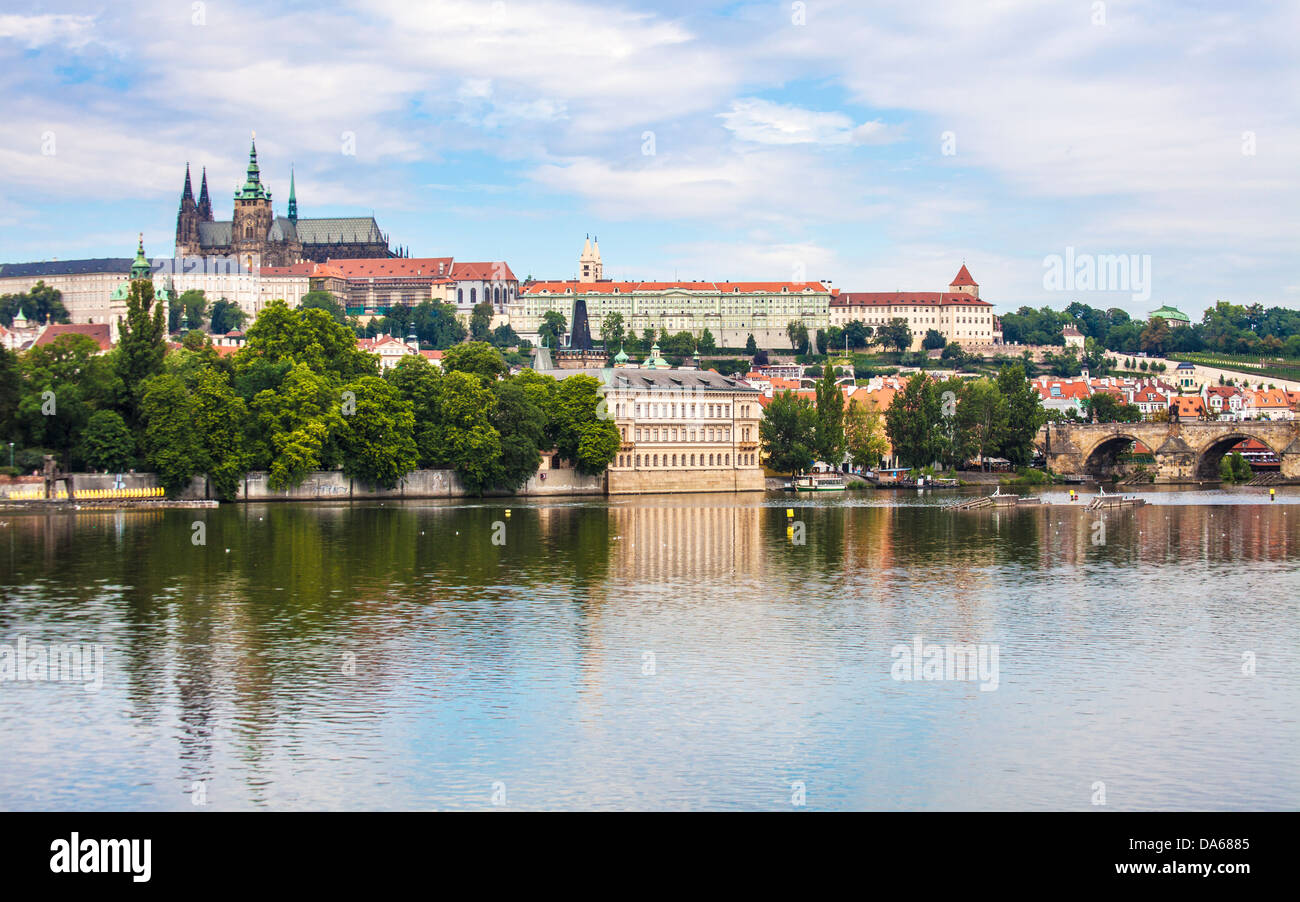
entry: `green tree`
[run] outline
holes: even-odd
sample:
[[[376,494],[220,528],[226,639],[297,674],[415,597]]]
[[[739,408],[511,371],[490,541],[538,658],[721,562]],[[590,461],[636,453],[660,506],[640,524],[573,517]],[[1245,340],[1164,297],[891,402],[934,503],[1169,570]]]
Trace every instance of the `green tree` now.
[[[16,440],[18,429],[17,414],[23,388],[22,368],[17,354],[5,348],[0,348],[0,441]],[[2,463],[8,465],[7,457]]]
[[[338,441],[342,456],[342,466],[344,474],[368,485],[388,489],[395,487],[405,475],[415,468],[417,461],[417,449],[414,437],[415,421],[412,403],[404,398],[396,387],[378,376],[366,376],[347,384],[344,395],[354,402],[347,407],[339,428]]]
[[[1022,365],[1018,363],[1003,368],[998,372],[997,383],[998,390],[1007,405],[1007,419],[999,446],[1000,455],[1018,466],[1028,465],[1032,460],[1035,440],[1038,432],[1046,421],[1046,412],[1036,391],[1027,379]]]
[[[700,337],[698,344],[698,351],[702,354],[712,354],[716,352],[717,348],[715,337],[709,329],[705,328]]]
[[[259,362],[275,365],[300,363],[332,382],[339,383],[378,373],[377,357],[358,348],[352,331],[332,318],[326,311],[317,308],[291,309],[282,301],[276,300],[267,305],[248,330],[245,344],[235,356],[235,371],[237,377]]]
[[[199,371],[194,379],[189,408],[191,412],[198,445],[197,471],[206,475],[217,498],[228,501],[236,498],[239,486],[249,467],[250,459],[245,440],[245,431],[249,424],[248,409],[243,399],[235,394],[225,373],[210,365]]]
[[[889,446],[882,415],[874,400],[850,403],[845,416],[845,439],[846,449],[854,466],[865,469],[876,468],[890,447]]]
[[[242,329],[247,314],[237,304],[221,298],[212,305],[209,328],[211,333],[217,335],[222,335]]]
[[[746,353],[751,356],[758,352],[756,341],[752,333],[747,336],[745,347]]]
[[[494,382],[491,387],[497,403],[490,421],[499,433],[501,446],[500,469],[497,479],[497,487],[509,491],[517,491],[538,471],[541,461],[540,448],[549,446],[545,439],[546,415],[536,397],[525,385],[514,379]]]
[[[809,353],[809,335],[807,327],[801,320],[792,320],[787,323],[786,333],[790,341],[792,349],[801,354]]]
[[[96,410],[108,408],[123,391],[110,358],[102,355],[97,342],[85,335],[71,334],[61,336],[49,344],[37,346],[25,352],[20,360],[23,380],[15,417],[21,434],[28,445],[44,447],[59,452],[64,468],[73,467],[73,453],[80,445],[82,435],[90,417]]]
[[[622,314],[617,312],[611,312],[605,316],[601,323],[600,334],[606,351],[610,354],[614,353],[614,349],[620,347],[624,339],[625,323]]]
[[[312,471],[331,468],[337,457],[333,440],[342,425],[342,405],[345,399],[325,373],[319,373],[304,363],[295,363],[277,388],[262,391],[254,398],[251,408],[269,450],[268,485],[275,490],[299,485]],[[324,317],[323,312],[314,310],[307,313]]]
[[[844,395],[837,383],[834,367],[828,365],[815,390],[817,420],[814,437],[815,451],[818,459],[837,469],[842,462],[844,457],[845,434],[844,429]]]
[[[201,470],[202,449],[192,410],[190,392],[181,376],[169,373],[156,376],[148,381],[142,393],[140,411],[143,427],[142,446],[147,464],[152,468],[169,494],[175,495],[185,489]]]
[[[578,472],[588,475],[598,475],[606,469],[617,453],[621,441],[616,425],[604,415],[604,401],[599,380],[584,374],[557,380],[552,411],[556,451],[558,456],[572,463]]]
[[[550,348],[556,348],[560,346],[561,338],[567,331],[567,320],[561,312],[551,310],[545,313],[538,328],[538,333],[541,340]]]
[[[11,328],[13,320],[20,311],[29,324],[43,325],[49,323],[66,323],[70,321],[68,313],[61,300],[61,292],[45,284],[43,280],[39,280],[27,293],[0,295],[0,325]]]
[[[496,348],[501,349],[521,346],[521,340],[519,336],[509,324],[502,324],[492,331],[489,341]]]
[[[472,341],[479,342],[487,342],[491,329],[491,323],[495,313],[492,303],[485,300],[475,305],[470,318],[469,334]]]
[[[500,352],[490,344],[476,341],[461,344],[445,351],[442,360],[442,369],[444,373],[457,372],[465,372],[473,374],[486,381],[491,381],[507,373],[509,368]]]
[[[478,494],[493,485],[501,475],[501,436],[492,424],[497,398],[480,377],[468,372],[456,371],[445,374],[438,379],[432,418],[416,432],[421,457],[427,459],[432,467],[454,468],[467,491]]]
[[[767,456],[767,465],[773,470],[797,475],[809,469],[816,458],[815,437],[817,422],[817,412],[812,401],[787,390],[775,395],[765,408],[759,426],[759,435]]]
[[[973,454],[979,455],[982,460],[996,456],[1008,426],[1009,416],[1008,403],[992,380],[983,378],[972,380],[962,380],[956,411],[957,428],[962,438],[959,444],[959,457],[963,460]]]
[[[875,341],[883,347],[892,348],[900,353],[908,349],[912,342],[912,333],[906,321],[901,318],[893,318],[887,323],[883,324],[876,329],[875,336]]]
[[[152,282],[146,279],[131,281],[126,304],[127,314],[119,329],[119,342],[114,352],[117,373],[124,391],[123,411],[129,426],[138,431],[140,421],[140,408],[144,387],[150,378],[162,372],[166,337],[164,312],[161,304],[156,304]]]
[[[942,424],[942,407],[935,382],[921,373],[916,373],[908,382],[903,391],[896,394],[885,415],[888,435],[895,454],[904,465],[910,467],[928,466],[935,461],[938,455]]]
[[[922,348],[926,350],[933,350],[942,349],[947,343],[947,341],[940,332],[934,329],[928,329],[922,341]]]
[[[1140,422],[1142,418],[1140,409],[1134,404],[1123,402],[1107,392],[1097,392],[1082,402],[1085,414],[1092,421],[1098,423],[1129,423]]]
[[[852,349],[866,348],[871,339],[873,329],[858,320],[852,320],[845,326],[843,332]]]
[[[410,325],[421,343],[440,350],[445,350],[464,340],[468,333],[458,315],[455,306],[448,303],[427,300],[422,302],[411,312]]]
[[[320,309],[324,311],[338,324],[346,324],[346,311],[342,303],[330,292],[326,290],[315,290],[307,292],[301,299],[297,309],[302,310]]]
[[[185,315],[187,328],[191,330],[199,330],[203,328],[207,309],[207,301],[203,290],[191,289],[182,293],[175,302],[169,305],[168,314],[168,333],[177,333],[181,327],[182,311]]]
[[[92,468],[109,472],[120,472],[132,467],[135,455],[135,442],[130,430],[120,415],[115,410],[98,410],[90,416],[82,435],[81,456],[84,462]]]

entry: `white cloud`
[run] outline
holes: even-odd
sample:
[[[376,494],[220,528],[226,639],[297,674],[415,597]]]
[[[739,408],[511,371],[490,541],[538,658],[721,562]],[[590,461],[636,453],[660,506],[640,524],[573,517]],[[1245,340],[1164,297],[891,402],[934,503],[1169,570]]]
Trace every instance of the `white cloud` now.
[[[790,105],[780,104],[757,98],[742,98],[732,102],[730,112],[718,114],[725,127],[742,140],[756,143],[781,145],[806,144],[884,143],[888,138],[888,130],[884,123],[877,120],[854,126],[853,122],[846,114],[835,112],[819,112]]]
[[[94,31],[96,17],[79,15],[49,14],[28,16],[13,14],[0,15],[0,39],[11,39],[19,42],[29,49],[34,49],[51,44],[59,44],[72,49],[81,49],[96,39]]]

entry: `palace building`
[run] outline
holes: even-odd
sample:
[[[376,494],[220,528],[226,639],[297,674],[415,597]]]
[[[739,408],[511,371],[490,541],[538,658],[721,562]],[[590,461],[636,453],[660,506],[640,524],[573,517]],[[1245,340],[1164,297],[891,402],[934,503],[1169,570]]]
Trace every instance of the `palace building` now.
[[[259,266],[287,266],[306,261],[324,262],[331,258],[389,258],[403,255],[389,249],[388,236],[381,231],[373,217],[300,218],[292,171],[286,216],[274,216],[271,192],[261,179],[254,138],[251,145],[245,183],[235,191],[232,220],[215,221],[204,168],[198,199],[193,196],[190,170],[187,164],[176,229],[176,256],[235,256],[248,270]]]
[[[1001,338],[990,303],[979,298],[979,287],[964,264],[945,292],[841,292],[830,301],[830,324],[841,328],[855,320],[874,329],[895,319],[903,319],[911,331],[913,340],[911,350],[920,350],[927,330],[934,329],[950,342],[956,341],[964,347],[1000,343]]]
[[[811,334],[828,325],[831,291],[821,282],[722,282],[700,281],[651,282],[605,280],[598,243],[588,240],[579,259],[579,278],[565,281],[533,281],[521,286],[518,301],[509,307],[510,324],[521,336],[537,342],[537,329],[547,311],[557,311],[567,316],[578,298],[584,302],[596,334],[608,314],[621,313],[624,330],[638,336],[648,329],[670,333],[688,331],[698,338],[708,329],[719,347],[744,347],[750,334],[761,348],[789,348],[786,328],[791,321],[802,321]]]

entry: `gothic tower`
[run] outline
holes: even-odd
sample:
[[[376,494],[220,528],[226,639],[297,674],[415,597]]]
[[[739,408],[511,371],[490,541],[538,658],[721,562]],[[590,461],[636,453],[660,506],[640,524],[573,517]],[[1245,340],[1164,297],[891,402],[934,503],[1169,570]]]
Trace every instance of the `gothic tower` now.
[[[579,281],[584,283],[598,281],[603,278],[603,268],[597,242],[594,246],[592,240],[588,235],[579,262]]]
[[[187,163],[183,191],[178,214],[176,233],[176,254],[181,255],[199,253],[199,235],[198,224],[201,218],[192,191],[189,163]]]
[[[255,134],[251,144],[245,184],[235,192],[231,244],[243,264],[251,266],[254,254],[260,260],[272,223],[272,213],[271,192],[260,182],[260,170],[256,159]]]
[[[287,218],[296,223],[298,219],[298,211],[296,198],[294,176],[292,166],[291,167],[291,181],[289,197],[288,201]]]
[[[210,222],[214,221],[211,203],[206,176],[206,167],[204,167],[202,173],[201,188],[197,206],[197,210],[200,220],[204,222]]]

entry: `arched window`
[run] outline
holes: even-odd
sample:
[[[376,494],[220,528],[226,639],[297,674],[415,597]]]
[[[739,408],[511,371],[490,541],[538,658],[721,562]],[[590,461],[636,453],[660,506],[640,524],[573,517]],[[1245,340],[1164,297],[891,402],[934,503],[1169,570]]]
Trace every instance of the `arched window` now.
[[[695,455],[691,453],[690,458],[690,466],[694,467],[695,465]]]
[[[653,454],[653,459],[652,466],[657,467],[658,467],[658,456],[656,453],[654,456]]]
[[[463,304],[464,300],[464,293],[463,289],[457,289],[457,300],[458,304]]]
[[[470,293],[470,301],[471,305],[476,303],[476,288],[471,288]]]

